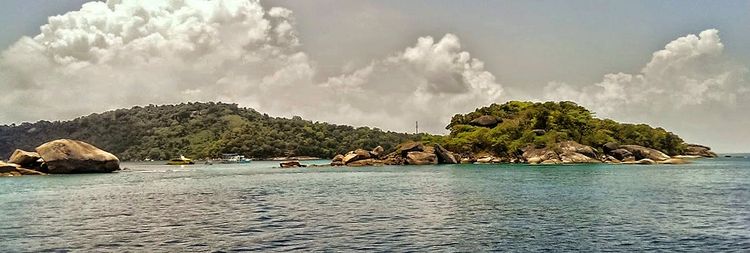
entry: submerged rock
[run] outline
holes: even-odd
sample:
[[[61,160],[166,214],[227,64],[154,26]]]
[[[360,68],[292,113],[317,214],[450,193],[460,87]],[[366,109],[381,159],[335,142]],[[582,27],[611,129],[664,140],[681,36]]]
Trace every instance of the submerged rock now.
[[[301,167],[305,167],[307,166],[303,165],[298,161],[289,161],[285,162],[281,162],[280,165],[281,168],[292,168]]]
[[[107,173],[119,170],[119,159],[111,153],[102,150],[90,144],[81,141],[65,139],[60,139],[43,144],[35,149],[44,161],[50,174],[92,173]]]

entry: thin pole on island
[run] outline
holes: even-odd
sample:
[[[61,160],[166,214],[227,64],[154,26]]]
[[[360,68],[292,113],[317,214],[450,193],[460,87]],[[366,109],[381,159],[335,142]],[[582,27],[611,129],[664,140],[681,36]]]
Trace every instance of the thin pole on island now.
[[[419,128],[418,121],[416,121],[415,132],[415,134],[419,134]]]

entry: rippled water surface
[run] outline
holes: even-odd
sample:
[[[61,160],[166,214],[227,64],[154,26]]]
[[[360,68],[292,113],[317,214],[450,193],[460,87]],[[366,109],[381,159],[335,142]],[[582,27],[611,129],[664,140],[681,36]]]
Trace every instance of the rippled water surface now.
[[[688,165],[640,166],[585,165],[571,166],[457,165],[404,167],[278,169],[278,163],[265,162],[237,165],[166,166],[154,163],[125,163],[126,171],[110,174],[62,175],[0,179],[0,251],[244,251],[251,250],[274,251],[485,251],[490,250],[521,251],[569,250],[582,251],[745,251],[750,249],[750,160],[739,158],[704,159]]]

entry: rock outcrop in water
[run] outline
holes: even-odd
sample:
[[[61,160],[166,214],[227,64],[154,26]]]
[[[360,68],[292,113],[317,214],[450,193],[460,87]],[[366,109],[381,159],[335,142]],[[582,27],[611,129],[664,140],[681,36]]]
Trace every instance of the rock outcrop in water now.
[[[60,139],[43,144],[35,149],[47,166],[49,173],[54,174],[94,173],[107,173],[120,170],[118,158],[112,154],[87,143],[81,141],[65,139]]]
[[[600,163],[602,162],[599,155],[593,148],[573,141],[565,141],[557,145],[557,148],[535,148],[529,147],[522,153],[523,161],[530,164],[561,164],[584,163]]]
[[[683,164],[687,161],[678,157],[671,157],[658,150],[636,145],[620,145],[616,143],[606,143],[602,149],[598,149],[572,141],[564,141],[549,147],[543,147],[539,148],[530,146],[513,155],[500,156],[487,153],[457,155],[438,144],[425,144],[421,142],[407,142],[400,145],[392,152],[384,156],[378,155],[373,152],[362,149],[358,149],[350,152],[345,155],[338,155],[332,160],[331,165],[336,166],[349,166],[353,167],[366,166],[397,165],[424,165],[470,163],[481,164],[504,163],[547,164],[579,164],[596,163],[649,165],[654,164]]]
[[[281,168],[291,168],[306,167],[306,166],[302,164],[298,161],[288,161],[286,162],[281,162],[280,165]]]
[[[444,148],[438,144],[426,145],[421,142],[413,142],[409,141],[401,144],[396,147],[394,151],[384,156],[384,149],[379,146],[371,151],[360,149],[352,151],[344,155],[336,155],[330,164],[334,166],[349,166],[353,167],[368,166],[397,165],[420,165],[443,164],[455,164],[460,161],[460,157]]]
[[[36,148],[36,152],[32,152],[21,150],[15,150],[9,159],[10,163],[4,163],[0,164],[1,169],[0,176],[36,175],[53,174],[94,173],[107,173],[120,170],[118,158],[112,154],[87,143],[75,140],[61,139],[45,143]]]
[[[46,175],[45,173],[30,169],[24,168],[17,164],[12,163],[8,163],[0,161],[0,177],[14,176],[31,175]]]
[[[687,144],[687,147],[684,153],[684,155],[693,156],[697,156],[710,158],[717,157],[717,154],[712,151],[710,147],[705,146],[696,144]]]
[[[30,152],[18,149],[16,149],[12,154],[9,159],[9,162],[21,165],[28,165],[38,163],[42,163],[43,161],[38,153],[34,152]]]

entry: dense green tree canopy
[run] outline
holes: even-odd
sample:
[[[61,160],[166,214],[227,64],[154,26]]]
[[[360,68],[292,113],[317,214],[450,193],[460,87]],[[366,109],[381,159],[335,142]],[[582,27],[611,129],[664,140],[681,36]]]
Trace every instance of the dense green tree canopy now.
[[[551,102],[539,103],[512,101],[502,104],[495,104],[477,109],[473,112],[466,114],[458,114],[453,117],[450,123],[446,128],[451,131],[449,136],[432,136],[433,141],[441,143],[447,148],[459,152],[479,152],[483,151],[499,154],[510,154],[530,145],[538,147],[551,146],[562,141],[571,140],[600,149],[605,143],[614,142],[621,144],[635,144],[660,150],[668,154],[673,155],[681,153],[685,147],[682,139],[678,136],[661,128],[654,128],[645,124],[625,124],[606,119],[595,118],[592,112],[572,102]],[[496,116],[501,122],[492,128],[472,125],[472,121],[484,115]]]
[[[291,119],[271,117],[251,109],[241,108],[235,104],[213,103],[186,103],[188,104],[136,107],[94,114],[69,121],[26,123],[20,125],[0,126],[0,154],[6,157],[16,148],[31,150],[43,143],[54,139],[65,138],[83,140],[113,153],[124,160],[145,159],[168,159],[175,156],[183,155],[195,158],[216,157],[223,153],[239,153],[249,157],[264,158],[292,155],[297,156],[313,156],[326,158],[358,148],[373,148],[380,145],[387,149],[415,136],[364,127],[355,127],[308,121],[296,116]]]

